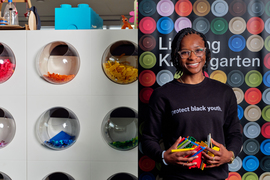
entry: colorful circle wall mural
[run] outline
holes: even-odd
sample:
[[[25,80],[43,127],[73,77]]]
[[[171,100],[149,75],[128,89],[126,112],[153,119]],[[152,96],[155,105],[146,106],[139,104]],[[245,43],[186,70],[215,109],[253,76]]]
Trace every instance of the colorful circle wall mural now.
[[[182,74],[175,74],[176,70],[171,61],[171,45],[175,34],[184,28],[190,27],[204,34],[211,52],[211,57],[206,73],[208,78],[214,79],[230,86],[233,90],[235,94],[238,106],[238,117],[243,130],[243,149],[232,164],[229,165],[229,175],[227,179],[256,179],[265,180],[270,178],[269,156],[270,154],[270,105],[270,2],[258,0],[207,0],[139,0],[139,28],[138,32],[139,46],[139,81],[138,85],[139,95],[139,125],[143,124],[146,116],[149,100],[153,91],[157,88],[164,85],[175,78],[179,78]],[[139,151],[139,159],[142,163],[139,166],[139,179],[156,179],[160,178],[159,169],[155,167],[153,162],[148,159]],[[143,163],[148,162],[147,166]],[[140,132],[139,139],[142,134]]]

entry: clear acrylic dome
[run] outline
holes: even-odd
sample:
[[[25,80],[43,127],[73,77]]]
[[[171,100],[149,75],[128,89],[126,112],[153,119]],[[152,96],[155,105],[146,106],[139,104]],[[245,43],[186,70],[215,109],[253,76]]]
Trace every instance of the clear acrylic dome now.
[[[66,173],[62,172],[56,172],[52,173],[48,175],[44,178],[42,179],[45,180],[75,180],[72,176]]]
[[[54,84],[64,84],[69,82],[73,79],[74,79],[77,74],[79,70],[80,64],[80,60],[79,55],[77,51],[71,44],[64,42],[60,41],[56,41],[48,44],[42,49],[38,56],[36,63],[38,72],[41,77],[47,81]]]
[[[13,74],[15,70],[16,64],[16,62],[15,57],[13,52],[6,44],[2,43],[0,43],[0,83],[3,83],[7,81]]]
[[[12,116],[8,111],[3,108],[0,107],[0,148],[2,148],[9,144],[13,139],[15,135],[16,130],[16,126],[15,121]]]
[[[110,44],[104,52],[102,58],[102,68],[106,76],[112,81],[118,84],[129,84],[137,80],[138,76],[138,45],[130,41],[124,40],[120,41]]]
[[[9,176],[2,172],[0,172],[0,180],[11,180],[11,178]]]
[[[36,132],[38,139],[42,145],[43,145],[54,150],[63,150],[68,148],[73,145],[76,141],[79,135],[80,131],[80,126],[79,121],[76,115],[70,110],[66,108],[62,107],[54,107],[44,112],[40,117],[37,122],[36,127]]]
[[[137,180],[139,179],[135,176],[129,173],[123,172],[119,172],[121,173],[117,173],[109,177],[107,180]]]
[[[119,107],[114,109],[107,113],[103,120],[101,128],[102,135],[105,140],[109,146],[115,149],[125,151],[125,150],[129,150],[135,148],[138,144],[138,113],[133,109],[126,107]]]

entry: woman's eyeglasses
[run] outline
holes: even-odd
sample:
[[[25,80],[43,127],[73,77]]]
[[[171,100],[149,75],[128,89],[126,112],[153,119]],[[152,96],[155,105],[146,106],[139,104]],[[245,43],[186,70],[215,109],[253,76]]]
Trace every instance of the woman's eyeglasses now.
[[[178,51],[178,52],[181,57],[181,58],[185,59],[190,57],[191,56],[191,52],[192,52],[198,57],[202,57],[205,53],[206,48],[197,48],[199,49],[191,50],[184,50]]]

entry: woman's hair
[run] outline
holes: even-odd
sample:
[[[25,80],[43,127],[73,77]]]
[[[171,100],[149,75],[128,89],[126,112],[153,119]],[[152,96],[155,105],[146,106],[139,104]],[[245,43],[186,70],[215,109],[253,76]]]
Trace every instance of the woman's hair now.
[[[182,71],[182,67],[181,67],[179,62],[180,58],[180,56],[178,53],[181,49],[180,45],[183,38],[187,35],[191,34],[195,34],[199,35],[203,39],[205,47],[206,47],[206,52],[205,50],[206,58],[206,62],[204,66],[203,67],[203,71],[206,71],[208,66],[208,64],[211,58],[211,55],[209,47],[207,42],[206,39],[205,35],[191,28],[186,28],[184,29],[183,29],[177,33],[172,42],[171,50],[172,48],[171,55],[171,61],[172,61],[174,66],[176,69],[176,73],[179,73],[179,75]]]

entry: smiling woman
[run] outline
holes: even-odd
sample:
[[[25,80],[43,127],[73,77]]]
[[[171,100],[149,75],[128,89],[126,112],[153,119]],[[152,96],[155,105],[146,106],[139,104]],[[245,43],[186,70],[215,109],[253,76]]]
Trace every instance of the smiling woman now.
[[[228,176],[228,165],[240,151],[242,143],[242,138],[237,109],[237,102],[233,90],[227,85],[215,80],[205,77],[204,73],[211,58],[209,47],[204,35],[190,28],[186,28],[178,32],[172,42],[171,58],[178,74],[182,74],[179,78],[173,80],[154,90],[149,101],[149,115],[145,121],[141,143],[144,154],[157,161],[163,162],[162,169],[163,175],[163,180],[172,180],[187,179],[194,180],[199,179],[203,180],[226,179]],[[172,150],[177,149],[182,137],[193,137],[199,142],[205,142],[210,132],[212,136],[211,142],[219,148],[219,152],[206,146],[206,150],[211,152],[214,156],[210,156],[203,151],[198,153],[193,150],[174,152]],[[165,148],[164,152],[160,147],[159,142],[162,137]]]

